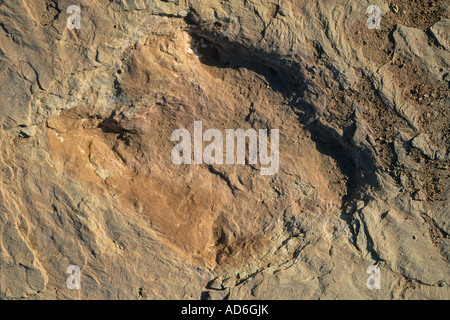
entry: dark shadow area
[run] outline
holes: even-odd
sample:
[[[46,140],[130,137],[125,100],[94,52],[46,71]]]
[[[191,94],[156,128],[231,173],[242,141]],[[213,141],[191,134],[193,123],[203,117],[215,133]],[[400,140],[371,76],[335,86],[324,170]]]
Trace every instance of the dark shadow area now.
[[[209,292],[208,291],[204,291],[202,292],[201,293],[200,300],[211,300],[211,296]]]

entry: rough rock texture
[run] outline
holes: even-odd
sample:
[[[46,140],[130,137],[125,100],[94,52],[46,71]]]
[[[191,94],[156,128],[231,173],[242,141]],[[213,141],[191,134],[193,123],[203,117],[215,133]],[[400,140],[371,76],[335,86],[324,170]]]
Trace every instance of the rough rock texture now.
[[[450,178],[450,91],[449,2],[442,1],[257,0],[253,1],[185,0],[159,1],[143,0],[81,1],[81,30],[66,28],[67,9],[73,2],[56,0],[0,0],[0,229],[1,266],[0,297],[10,299],[449,299],[450,271]],[[260,165],[176,165],[171,162],[172,132],[180,127],[193,131],[193,122],[202,120],[204,129],[280,129],[280,169],[275,176],[260,175]],[[66,267],[74,264],[81,268],[81,290],[68,290]],[[373,3],[382,9],[381,29],[368,29],[366,8]],[[376,264],[381,268],[381,289],[370,290],[366,285],[368,266]]]

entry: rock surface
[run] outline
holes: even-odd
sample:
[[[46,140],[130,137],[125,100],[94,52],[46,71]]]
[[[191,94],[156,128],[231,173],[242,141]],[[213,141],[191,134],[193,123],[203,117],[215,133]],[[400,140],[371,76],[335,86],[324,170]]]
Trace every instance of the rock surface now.
[[[0,296],[5,299],[450,299],[450,267],[450,178],[450,91],[449,6],[447,1],[349,1],[263,0],[247,1],[191,0],[156,1],[146,0],[80,1],[81,29],[67,28],[69,1],[51,0],[16,1],[0,0],[0,209],[1,247]],[[280,166],[277,175],[261,175],[261,165],[175,165],[171,160],[171,132],[181,127],[193,132],[193,121],[202,121],[204,129],[280,129]],[[81,290],[71,290],[65,285],[70,264],[81,268]],[[373,264],[381,268],[381,290],[367,288],[367,268]],[[368,29],[366,8],[373,3],[381,9],[380,29]]]

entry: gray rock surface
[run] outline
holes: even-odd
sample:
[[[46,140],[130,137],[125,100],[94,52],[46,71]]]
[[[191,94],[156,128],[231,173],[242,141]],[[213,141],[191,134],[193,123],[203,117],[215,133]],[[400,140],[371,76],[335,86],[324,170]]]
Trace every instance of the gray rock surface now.
[[[168,1],[140,0],[80,1],[81,30],[67,28],[69,0],[36,0],[24,2],[4,0],[0,4],[0,297],[4,299],[449,299],[450,151],[449,116],[449,5],[444,1],[345,1],[267,0],[246,1],[190,0]],[[172,131],[180,127],[190,130],[198,119],[208,128],[280,129],[280,169],[275,176],[261,176],[259,165],[174,165],[170,159]],[[381,8],[381,29],[368,29],[366,8],[373,3]],[[81,290],[70,290],[66,284],[70,264],[81,268]],[[373,264],[381,268],[381,289],[369,289],[367,268]]]

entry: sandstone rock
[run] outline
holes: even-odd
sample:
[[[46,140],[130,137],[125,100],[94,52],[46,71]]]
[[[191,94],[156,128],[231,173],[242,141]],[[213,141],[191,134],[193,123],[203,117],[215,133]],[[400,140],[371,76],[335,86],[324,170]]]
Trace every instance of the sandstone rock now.
[[[420,2],[379,3],[382,13],[380,30],[367,29],[366,3],[346,1],[256,1],[250,2],[213,0],[80,2],[81,30],[66,27],[68,1],[41,0],[21,5],[12,0],[0,1],[0,219],[1,236],[0,297],[4,299],[448,299],[450,245],[449,162],[449,89],[445,76],[450,64],[448,44],[448,5],[441,0],[428,7]],[[280,129],[279,170],[275,175],[261,175],[261,163],[175,165],[171,160],[172,134],[177,128],[193,132],[194,121],[202,121],[204,129]],[[66,284],[69,265],[81,268],[81,290],[71,290]],[[382,281],[380,290],[367,287],[368,266],[379,265]]]

